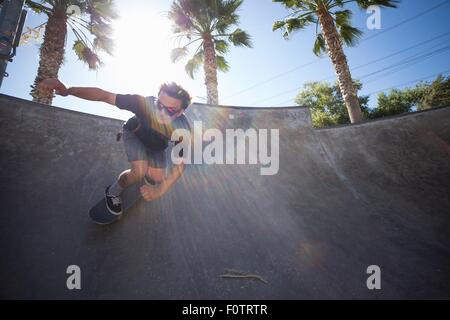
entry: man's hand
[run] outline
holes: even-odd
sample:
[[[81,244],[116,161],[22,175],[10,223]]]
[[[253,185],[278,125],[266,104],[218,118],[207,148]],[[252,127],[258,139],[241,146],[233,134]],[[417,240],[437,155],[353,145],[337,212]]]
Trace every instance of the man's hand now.
[[[42,81],[37,85],[37,89],[40,91],[53,91],[54,90],[56,94],[63,96],[67,96],[69,92],[68,91],[67,87],[60,81],[59,80],[54,78],[49,78],[51,79],[46,79]]]
[[[157,187],[151,187],[147,185],[141,186],[140,191],[143,198],[147,201],[152,201],[160,198],[171,189],[174,184],[183,174],[185,167],[184,161],[180,164],[173,167],[170,172],[168,177]]]
[[[160,185],[159,187],[152,187],[145,185],[143,185],[140,189],[141,194],[145,201],[152,201],[158,199],[164,195],[167,191],[167,190]]]

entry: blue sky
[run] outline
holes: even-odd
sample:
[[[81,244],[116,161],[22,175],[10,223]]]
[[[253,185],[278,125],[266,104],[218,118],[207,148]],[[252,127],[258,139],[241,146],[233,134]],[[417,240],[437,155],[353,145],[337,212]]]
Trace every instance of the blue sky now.
[[[450,74],[450,51],[444,47],[450,45],[450,0],[402,0],[398,9],[382,9],[381,14],[381,30],[367,30],[366,23],[369,14],[354,7],[353,25],[364,31],[364,36],[358,46],[345,49],[353,77],[363,82],[363,89],[359,94],[371,94],[370,106],[375,106],[377,91],[412,86],[417,79],[432,80],[439,73]],[[227,73],[218,73],[220,104],[243,106],[294,106],[294,98],[305,82],[322,80],[335,81],[334,70],[328,57],[318,58],[311,52],[316,31],[312,28],[293,34],[290,40],[284,40],[279,32],[272,32],[272,22],[284,18],[288,12],[283,6],[270,0],[245,0],[240,10],[241,21],[240,26],[251,35],[254,45],[253,49],[233,48],[226,57],[232,69]],[[116,47],[114,57],[104,56],[105,66],[97,71],[89,71],[86,65],[78,61],[71,49],[73,37],[69,36],[65,62],[58,77],[69,86],[94,86],[118,93],[136,93],[146,95],[156,95],[160,82],[174,80],[189,90],[195,101],[203,102],[206,93],[202,69],[193,81],[184,73],[184,63],[171,64],[168,55],[173,44],[169,38],[170,26],[163,13],[169,9],[171,1],[165,0],[115,0],[121,19],[114,22]],[[31,43],[18,48],[17,56],[7,69],[10,77],[5,79],[0,92],[6,94],[30,100],[29,90],[37,71],[39,44]],[[85,101],[74,97],[56,97],[52,105],[115,118],[126,119],[130,114],[102,103]],[[45,21],[41,15],[29,14],[26,26],[34,27]],[[434,10],[430,9],[446,2]]]

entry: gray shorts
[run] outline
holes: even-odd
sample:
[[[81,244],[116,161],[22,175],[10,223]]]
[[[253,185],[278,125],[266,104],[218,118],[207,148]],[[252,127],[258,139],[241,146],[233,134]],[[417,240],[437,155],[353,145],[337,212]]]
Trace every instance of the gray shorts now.
[[[156,151],[146,148],[143,144],[135,134],[123,128],[123,138],[125,151],[127,155],[129,162],[140,161],[147,161],[149,166],[155,168],[167,168],[166,154],[166,150]]]

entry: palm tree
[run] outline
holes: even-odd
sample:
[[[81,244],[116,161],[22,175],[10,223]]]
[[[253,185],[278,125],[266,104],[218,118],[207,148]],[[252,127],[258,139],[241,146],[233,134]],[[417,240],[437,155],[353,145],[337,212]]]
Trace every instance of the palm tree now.
[[[99,50],[112,54],[113,41],[110,37],[112,30],[110,24],[111,20],[118,17],[114,10],[112,0],[37,0],[39,1],[26,0],[26,6],[37,13],[47,14],[47,20],[43,40],[40,50],[40,58],[38,70],[31,92],[34,101],[51,105],[53,97],[51,93],[36,90],[36,86],[41,80],[49,78],[57,78],[59,70],[64,61],[67,33],[68,28],[72,31],[76,39],[72,47],[79,59],[88,64],[89,69],[97,69],[102,63],[98,55]]]
[[[178,43],[176,48],[172,50],[171,59],[175,62],[188,55],[190,46],[197,42],[198,45],[194,53],[185,66],[185,70],[190,77],[194,79],[194,74],[203,63],[205,78],[205,83],[207,90],[207,103],[216,105],[219,104],[218,92],[217,69],[224,72],[228,71],[230,67],[223,56],[228,52],[230,45],[239,46],[252,47],[250,36],[244,31],[238,28],[231,31],[229,30],[239,24],[239,17],[236,12],[244,0],[175,0],[172,5],[168,14],[173,26],[173,32]],[[184,41],[183,45],[180,44]]]
[[[349,46],[356,45],[358,38],[363,34],[360,30],[351,26],[351,19],[352,11],[344,8],[347,4],[354,2],[362,9],[367,9],[370,5],[375,5],[395,8],[398,1],[394,0],[273,0],[273,2],[281,2],[287,9],[293,11],[284,20],[273,23],[273,31],[282,28],[284,31],[283,35],[286,39],[294,31],[303,29],[312,24],[316,24],[316,38],[313,51],[318,56],[327,50],[335,69],[338,79],[340,88],[352,123],[360,122],[363,118],[362,113],[357,96],[357,92],[353,83],[346,57],[343,50],[343,43]]]

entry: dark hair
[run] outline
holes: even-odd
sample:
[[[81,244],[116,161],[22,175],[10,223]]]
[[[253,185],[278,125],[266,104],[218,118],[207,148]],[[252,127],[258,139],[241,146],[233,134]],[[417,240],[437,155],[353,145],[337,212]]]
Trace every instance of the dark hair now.
[[[182,101],[181,108],[186,109],[191,103],[191,97],[187,91],[180,86],[174,82],[169,82],[171,83],[165,83],[161,85],[159,91],[158,95],[162,92],[166,93],[167,95],[171,97]]]

